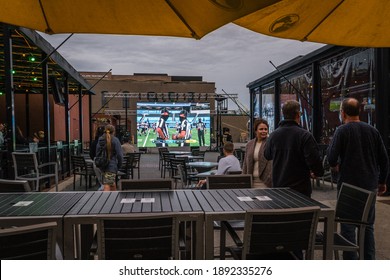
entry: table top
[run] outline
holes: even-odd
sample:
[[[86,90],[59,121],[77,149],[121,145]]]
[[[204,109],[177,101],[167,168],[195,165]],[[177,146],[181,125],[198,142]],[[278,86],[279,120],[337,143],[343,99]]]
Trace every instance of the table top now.
[[[203,210],[205,213],[244,212],[251,209],[276,209],[295,208],[313,206],[320,206],[322,210],[330,207],[305,196],[295,191],[287,188],[251,189],[232,189],[206,190],[194,191],[195,196],[201,205]]]
[[[200,178],[205,178],[209,176],[212,176],[216,174],[217,170],[209,170],[211,171],[202,172],[198,173],[192,176]]]
[[[78,216],[83,215],[112,214],[137,213],[159,213],[166,212],[179,213],[187,212],[191,213],[196,212],[202,212],[202,208],[196,198],[192,191],[179,190],[171,191],[155,191],[133,192],[89,192],[68,212],[67,216],[72,215]]]
[[[216,162],[209,162],[201,161],[197,162],[198,161],[194,162],[190,162],[186,164],[190,167],[197,168],[197,167],[204,168],[213,168],[218,166],[218,163]]]
[[[169,151],[170,154],[181,155],[191,155],[191,151]]]
[[[31,192],[25,193],[0,193],[0,217],[44,216],[62,216],[66,214],[72,206],[82,198],[86,194],[83,192],[43,192],[41,193]]]

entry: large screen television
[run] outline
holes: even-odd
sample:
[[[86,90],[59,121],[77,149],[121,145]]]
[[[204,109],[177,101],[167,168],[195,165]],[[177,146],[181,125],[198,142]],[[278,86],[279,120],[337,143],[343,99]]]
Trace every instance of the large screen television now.
[[[210,103],[182,102],[137,102],[137,147],[170,147],[191,146],[195,147],[204,146],[210,146]],[[160,119],[165,113],[165,121],[167,129],[167,134],[168,138],[163,140],[159,137],[158,130]],[[187,132],[185,138],[178,138],[178,134],[183,124],[183,115],[186,115]],[[204,144],[201,137],[202,135],[201,128],[203,125]]]

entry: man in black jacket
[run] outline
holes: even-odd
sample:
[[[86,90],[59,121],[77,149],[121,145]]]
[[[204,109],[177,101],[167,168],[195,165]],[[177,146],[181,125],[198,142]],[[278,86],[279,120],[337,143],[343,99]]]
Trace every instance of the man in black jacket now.
[[[330,165],[335,171],[339,173],[338,186],[338,191],[341,187],[342,183],[348,183],[376,193],[380,195],[386,192],[386,179],[388,175],[389,165],[388,157],[384,143],[378,130],[372,126],[364,122],[360,121],[360,102],[354,98],[348,98],[342,101],[340,111],[340,115],[344,124],[338,127],[329,146],[328,155],[328,160]],[[374,233],[375,211],[375,203],[373,203],[368,216],[368,224],[365,231],[364,254],[364,259],[375,260],[375,244]],[[352,243],[356,243],[356,226],[347,224],[341,224],[341,234]],[[357,252],[343,252],[343,259],[348,259],[357,260]]]
[[[264,155],[267,160],[273,160],[273,164],[272,179],[274,188],[289,187],[305,195],[310,197],[312,192],[311,183],[311,177],[322,176],[324,172],[317,144],[312,134],[300,126],[300,104],[294,100],[289,100],[283,105],[282,109],[284,120],[279,123],[279,127],[270,135],[266,143]]]

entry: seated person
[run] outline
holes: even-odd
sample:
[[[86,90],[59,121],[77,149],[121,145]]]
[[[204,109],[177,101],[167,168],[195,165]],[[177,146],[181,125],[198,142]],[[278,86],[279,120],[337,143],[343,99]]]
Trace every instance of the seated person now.
[[[218,168],[215,174],[213,175],[223,175],[227,173],[229,171],[241,171],[241,166],[239,161],[234,155],[234,144],[231,142],[226,142],[224,145],[223,149],[224,157],[219,160],[218,164]],[[204,188],[205,182],[206,184],[206,179],[205,179],[198,181],[197,187],[202,188]]]
[[[129,153],[133,153],[137,151],[136,150],[134,146],[130,144],[130,138],[128,137],[123,137],[123,144],[121,145],[124,156],[125,155]]]

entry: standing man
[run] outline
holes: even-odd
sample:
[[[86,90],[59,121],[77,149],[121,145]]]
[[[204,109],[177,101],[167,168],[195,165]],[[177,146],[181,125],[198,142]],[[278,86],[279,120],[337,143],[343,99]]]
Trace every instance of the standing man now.
[[[187,117],[187,111],[183,110],[179,113],[180,123],[180,127],[179,132],[175,135],[173,137],[174,140],[182,140],[177,144],[180,146],[190,146],[190,143],[187,143],[186,140],[191,139],[191,123],[188,122]]]
[[[324,172],[317,144],[312,134],[300,126],[300,104],[294,100],[289,100],[283,106],[282,111],[284,119],[279,123],[279,127],[272,133],[271,133],[265,146],[264,155],[267,160],[273,160],[272,179],[273,188],[288,187],[310,197],[312,192],[311,181],[311,177],[322,176]]]
[[[201,118],[198,119],[197,128],[198,136],[199,146],[205,146],[205,135],[204,137],[205,129],[205,124],[202,120]]]
[[[169,111],[165,108],[161,110],[160,120],[159,118],[159,120],[156,128],[157,136],[156,143],[156,147],[166,147],[169,145],[164,141],[169,139],[169,135],[167,123],[166,122],[169,116]]]
[[[348,183],[379,194],[380,195],[386,192],[386,179],[388,174],[389,164],[387,152],[379,132],[373,127],[359,120],[360,106],[359,101],[353,98],[348,98],[342,101],[340,109],[340,116],[344,124],[337,128],[328,150],[328,160],[330,165],[334,171],[339,172],[338,187],[338,191],[343,183]],[[364,255],[364,259],[375,259],[374,220],[375,222],[375,204],[374,202],[368,216],[368,225],[365,230]],[[341,224],[341,234],[350,241],[356,244],[356,235],[355,231],[356,227],[352,225]],[[343,252],[343,259],[357,259],[357,252]]]

